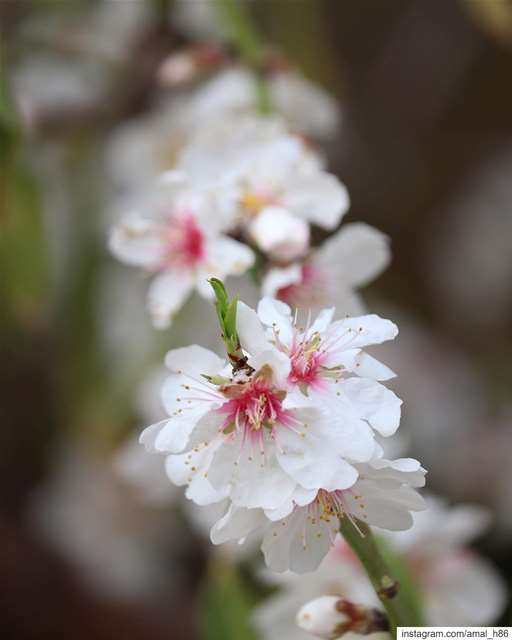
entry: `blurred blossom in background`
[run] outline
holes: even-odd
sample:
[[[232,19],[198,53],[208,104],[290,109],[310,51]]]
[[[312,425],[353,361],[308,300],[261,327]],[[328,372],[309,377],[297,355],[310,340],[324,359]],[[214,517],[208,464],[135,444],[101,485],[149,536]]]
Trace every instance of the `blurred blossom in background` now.
[[[108,233],[123,212],[136,208],[143,194],[163,171],[192,165],[203,182],[226,161],[201,133],[206,126],[225,144],[235,118],[251,118],[253,95],[251,74],[234,55],[214,0],[74,0],[70,2],[1,1],[0,157],[1,171],[0,249],[2,445],[0,449],[0,636],[15,639],[77,638],[279,640],[312,637],[294,626],[295,614],[306,601],[326,594],[345,596],[372,607],[376,603],[357,564],[341,541],[316,573],[302,577],[270,574],[263,566],[257,544],[211,547],[209,529],[223,511],[223,504],[199,509],[168,481],[161,460],[145,454],[136,441],[143,427],[166,417],[159,398],[164,354],[171,348],[197,343],[221,353],[222,347],[212,303],[193,292],[174,316],[171,327],[156,332],[145,308],[150,276],[116,261],[108,249]],[[318,177],[326,167],[346,185],[351,204],[331,253],[341,261],[343,229],[362,230],[361,221],[380,230],[363,237],[378,254],[367,273],[340,271],[323,289],[332,304],[362,305],[400,325],[399,339],[371,351],[399,374],[390,385],[404,400],[401,434],[389,456],[416,456],[428,470],[431,510],[418,515],[412,531],[384,538],[419,577],[431,624],[511,624],[512,534],[512,114],[512,3],[507,0],[293,0],[246,0],[243,5],[271,47],[267,73],[271,101],[290,129],[301,134],[300,160]],[[288,265],[265,274],[264,293],[301,296],[309,285],[304,266]],[[255,282],[234,267],[226,270],[228,290],[254,307],[260,294]],[[284,242],[252,219],[250,233],[259,258]],[[319,245],[332,225],[302,226],[300,232]],[[303,254],[297,225],[285,239],[292,260]],[[326,248],[309,257],[306,266],[326,264]],[[183,152],[191,136],[199,146]],[[348,209],[348,194],[337,209]]]

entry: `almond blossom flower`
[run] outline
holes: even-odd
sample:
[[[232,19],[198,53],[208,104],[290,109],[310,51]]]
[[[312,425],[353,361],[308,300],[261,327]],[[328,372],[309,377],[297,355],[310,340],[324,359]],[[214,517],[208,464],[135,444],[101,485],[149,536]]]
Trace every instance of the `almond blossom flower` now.
[[[162,396],[169,418],[146,429],[140,440],[151,450],[171,454],[167,461],[167,472],[177,485],[188,485],[187,496],[199,504],[217,501],[227,496],[237,505],[252,508],[277,509],[301,490],[341,491],[352,486],[358,478],[357,464],[370,460],[376,451],[372,426],[387,436],[397,428],[400,400],[375,381],[355,378],[352,384],[348,378],[341,386],[344,396],[339,398],[335,412],[330,411],[322,396],[319,401],[298,391],[296,381],[300,355],[298,351],[288,353],[268,335],[255,312],[241,302],[237,305],[237,332],[244,355],[242,368],[232,372],[225,362],[212,352],[197,346],[170,351],[165,362],[172,373],[163,388]],[[340,335],[336,324],[325,345],[338,343],[338,350],[320,355],[318,366],[323,368],[320,377],[338,398],[335,379],[341,380],[341,363],[347,371],[358,366],[384,376],[389,370],[361,352],[360,346],[396,336],[396,326],[375,316],[343,321]],[[317,334],[333,313],[331,309],[316,320],[306,338],[319,345]],[[259,306],[270,313],[277,303],[267,299]],[[343,350],[343,345],[350,348],[339,362],[331,358]]]
[[[449,507],[440,499],[426,495],[427,510],[414,514],[414,526],[405,532],[386,534],[386,542],[407,564],[417,585],[423,606],[425,624],[432,626],[447,626],[484,625],[494,623],[504,607],[506,595],[505,587],[495,568],[483,557],[467,547],[469,543],[483,532],[489,523],[488,514],[484,509],[470,505]],[[296,629],[295,622],[297,611],[307,602],[325,594],[342,597],[365,606],[381,606],[358,559],[344,540],[339,538],[316,572],[302,578],[291,573],[276,574],[267,570],[262,577],[272,586],[281,586],[280,591],[270,596],[254,611],[254,622],[263,640],[308,640],[312,636]]]
[[[369,315],[332,321],[335,308],[323,309],[314,321],[304,328],[298,326],[287,304],[264,297],[258,305],[258,318],[267,328],[267,337],[278,350],[290,359],[289,384],[305,397],[315,398],[319,403],[332,405],[335,412],[353,416],[363,422],[357,426],[360,436],[364,432],[371,438],[373,428],[385,437],[393,435],[399,426],[401,401],[395,394],[380,383],[395,377],[393,371],[363,351],[364,347],[394,339],[399,332],[395,324],[376,315]]]
[[[244,273],[253,263],[253,253],[248,247],[221,233],[223,226],[223,220],[210,193],[192,191],[185,175],[179,172],[168,172],[161,177],[155,191],[141,209],[127,214],[112,230],[109,243],[111,251],[122,261],[128,264],[142,267],[155,275],[148,292],[148,308],[156,328],[164,328],[169,326],[173,314],[177,312],[194,289],[207,298],[211,297],[207,279],[212,276],[223,277],[227,275]]]
[[[324,489],[309,490],[299,487],[276,509],[244,509],[232,504],[224,516],[212,529],[211,536],[212,542],[218,544],[234,539],[244,540],[253,531],[263,527],[264,532],[262,548],[266,563],[272,571],[281,572],[290,570],[296,573],[303,573],[315,570],[333,546],[340,527],[340,519],[347,517],[357,530],[357,519],[365,523],[394,531],[409,529],[413,522],[411,511],[419,511],[425,508],[423,499],[415,489],[424,486],[426,473],[417,460],[407,458],[390,461],[378,456],[369,462],[356,465],[359,478],[349,489],[330,491]]]
[[[315,250],[302,262],[295,262],[287,266],[271,268],[263,278],[262,287],[263,295],[279,299],[293,307],[319,309],[330,303],[334,303],[339,313],[358,314],[364,311],[363,305],[355,290],[367,284],[381,273],[388,266],[390,259],[389,244],[386,236],[370,226],[363,223],[349,223]]]
[[[310,223],[329,230],[335,229],[349,206],[349,198],[345,187],[337,178],[323,170],[321,160],[301,139],[288,133],[282,122],[275,118],[263,118],[254,116],[225,121],[217,126],[200,129],[180,155],[177,165],[189,175],[196,186],[216,188],[223,206],[244,234],[261,250],[275,259],[290,260],[304,255],[308,247]]]

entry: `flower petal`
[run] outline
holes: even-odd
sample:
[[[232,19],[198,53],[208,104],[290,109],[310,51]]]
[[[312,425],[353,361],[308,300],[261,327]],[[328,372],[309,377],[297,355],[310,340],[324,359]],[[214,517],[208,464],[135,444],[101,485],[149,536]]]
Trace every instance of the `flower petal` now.
[[[326,333],[326,339],[334,343],[337,350],[342,350],[346,348],[357,348],[371,345],[380,344],[386,341],[394,339],[398,334],[398,327],[390,321],[373,314],[363,316],[348,318],[332,323]]]
[[[344,498],[348,509],[353,516],[369,524],[393,531],[399,531],[409,529],[414,522],[410,511],[418,511],[425,508],[424,499],[413,489],[404,485],[397,489],[385,491],[379,485],[370,480],[360,479],[351,491],[347,492]]]
[[[262,210],[249,225],[249,234],[263,252],[268,253],[279,260],[292,260],[304,254],[308,248],[310,235],[309,226],[305,221],[291,213],[286,208],[275,206],[269,206]]]
[[[272,524],[265,533],[262,548],[267,566],[274,571],[281,573],[288,570],[298,573],[302,573],[315,570],[319,565],[331,547],[331,542],[338,530],[336,517],[328,521],[317,518],[310,518],[307,509],[298,509],[286,518]]]
[[[184,454],[168,456],[166,460],[166,471],[169,478],[173,483],[179,486],[188,485],[186,492],[187,498],[202,506],[218,502],[226,497],[226,493],[215,490],[211,485],[207,477],[215,449],[219,443],[214,443],[199,448]]]
[[[353,377],[342,381],[338,386],[341,401],[348,399],[357,415],[366,421],[383,436],[393,435],[398,428],[400,422],[402,401],[390,390],[374,380],[365,379]]]
[[[209,476],[211,484],[220,491],[229,486],[231,499],[236,505],[252,508],[274,509],[281,505],[292,493],[296,485],[295,481],[285,473],[276,460],[274,443],[267,439],[263,454],[257,446],[249,442],[242,444],[242,437],[239,433],[233,440],[225,442],[221,448],[215,453]]]
[[[222,518],[215,523],[211,530],[210,535],[213,544],[221,544],[233,540],[242,540],[267,522],[263,513],[260,509],[247,509],[231,504]]]
[[[225,361],[212,351],[196,344],[191,346],[172,350],[167,353],[165,359],[165,364],[168,369],[174,372],[187,374],[200,379],[201,374],[214,375],[219,374],[225,365]]]
[[[339,270],[346,282],[352,286],[357,287],[363,286],[372,280],[384,270],[389,264],[391,257],[388,237],[372,227],[363,223],[350,223],[342,226],[341,230],[328,239],[315,254],[315,262],[331,270]]]
[[[260,319],[263,324],[273,329],[277,333],[279,341],[286,346],[290,346],[294,334],[291,310],[289,306],[282,302],[265,296],[259,303],[257,312]]]
[[[217,237],[209,243],[207,251],[207,264],[203,268],[209,277],[216,277],[222,279],[229,275],[239,275],[244,273],[251,267],[254,262],[254,253],[248,246],[231,238],[222,235]]]
[[[348,209],[350,205],[349,195],[344,185],[333,175],[323,172],[316,172],[309,175],[298,174],[289,180],[286,185],[286,193],[282,200],[283,205],[296,215],[301,217],[325,229],[333,229],[337,226]]]
[[[345,489],[351,486],[356,482],[358,474],[355,468],[343,459],[339,451],[344,442],[335,426],[316,409],[298,409],[293,412],[297,422],[293,429],[282,429],[277,437],[278,447],[277,459],[282,468],[301,486],[306,489],[315,489],[322,488],[330,491]]]
[[[263,278],[261,290],[263,295],[273,298],[276,298],[279,290],[292,285],[296,285],[301,283],[303,278],[302,271],[302,267],[300,263],[296,263],[284,268],[272,268],[267,272]]]
[[[111,251],[118,259],[127,264],[143,267],[149,269],[156,269],[161,263],[164,249],[159,226],[153,221],[136,214],[129,214],[112,228],[109,238],[109,247]]]
[[[249,307],[243,302],[239,301],[237,305],[237,330],[241,345],[245,351],[254,356],[269,349],[269,343],[266,337],[264,329],[258,316],[254,310]]]
[[[152,317],[154,328],[164,329],[168,327],[171,321],[171,317],[180,309],[193,287],[193,281],[192,274],[188,271],[168,271],[159,275],[155,278],[150,286],[148,293],[148,309]]]

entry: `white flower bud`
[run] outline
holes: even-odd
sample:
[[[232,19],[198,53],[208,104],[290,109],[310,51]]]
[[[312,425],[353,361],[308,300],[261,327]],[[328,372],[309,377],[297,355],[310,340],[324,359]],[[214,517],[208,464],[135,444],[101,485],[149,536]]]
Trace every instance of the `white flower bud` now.
[[[174,86],[182,84],[193,79],[197,72],[197,65],[190,51],[181,51],[167,57],[160,66],[157,73],[158,81],[165,86]]]
[[[290,213],[286,209],[275,206],[269,206],[259,213],[250,225],[250,234],[261,250],[272,255],[275,259],[291,260],[305,253],[309,245],[309,225],[302,219]]]
[[[384,613],[378,609],[358,605],[337,596],[323,596],[309,602],[300,609],[297,615],[297,624],[303,630],[325,640],[333,640],[346,635],[371,636],[372,640],[391,640],[389,633],[389,623]]]
[[[350,622],[350,618],[345,613],[338,611],[337,604],[341,599],[337,596],[322,596],[307,603],[299,610],[296,620],[299,627],[305,631],[321,638],[328,640],[335,638],[339,635],[339,631],[345,624]]]

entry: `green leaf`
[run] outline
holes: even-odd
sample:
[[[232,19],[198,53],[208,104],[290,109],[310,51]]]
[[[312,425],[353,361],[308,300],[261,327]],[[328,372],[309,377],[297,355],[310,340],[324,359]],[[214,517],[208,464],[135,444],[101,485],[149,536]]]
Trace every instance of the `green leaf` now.
[[[227,351],[230,356],[235,355],[240,349],[238,337],[236,329],[236,318],[238,299],[236,296],[230,301],[224,285],[219,279],[211,278],[209,282],[213,289],[215,294],[216,300],[215,304],[225,346]]]
[[[242,579],[235,566],[217,562],[212,565],[205,584],[201,592],[199,602],[199,640],[256,640],[257,636],[250,623],[251,612],[256,602],[254,595]]]
[[[221,319],[223,320],[229,304],[229,300],[227,292],[224,285],[222,281],[216,278],[210,278],[208,282],[209,282],[213,289],[215,294],[216,300],[216,306]]]
[[[230,351],[235,351],[238,347],[238,340],[236,326],[236,318],[237,310],[238,298],[236,295],[232,300],[227,309],[224,320],[224,324],[225,334],[230,343]]]

